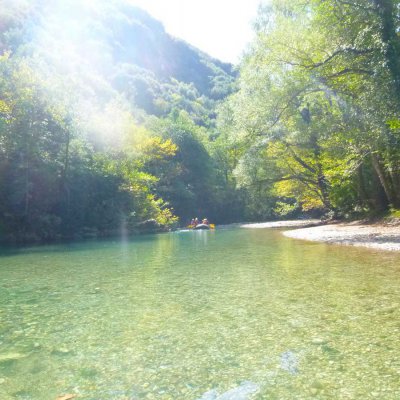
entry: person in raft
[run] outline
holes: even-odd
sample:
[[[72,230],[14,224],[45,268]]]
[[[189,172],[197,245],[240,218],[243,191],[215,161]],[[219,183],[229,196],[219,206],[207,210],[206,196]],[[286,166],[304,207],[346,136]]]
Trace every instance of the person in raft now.
[[[202,224],[209,225],[209,222],[207,218],[205,218],[202,220]]]
[[[192,224],[196,227],[199,223],[199,221],[197,217],[194,219],[194,224]]]

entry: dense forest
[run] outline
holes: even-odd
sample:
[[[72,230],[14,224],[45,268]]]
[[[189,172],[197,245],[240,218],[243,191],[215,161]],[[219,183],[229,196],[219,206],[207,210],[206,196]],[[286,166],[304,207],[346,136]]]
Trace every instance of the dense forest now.
[[[40,241],[131,233],[147,230],[149,220],[160,231],[183,225],[194,216],[205,217],[216,223],[283,218],[313,215],[331,218],[381,215],[400,207],[400,39],[398,35],[400,24],[399,2],[387,0],[273,0],[260,7],[255,27],[255,37],[236,68],[212,58],[186,43],[169,35],[161,24],[146,13],[124,1],[70,2],[25,1],[8,1],[8,7],[0,8],[0,240],[16,242]]]
[[[221,117],[228,132],[242,138],[241,142],[246,148],[236,168],[238,183],[242,185],[254,185],[284,213],[299,208],[306,210],[320,209],[329,216],[357,216],[378,214],[400,206],[400,145],[399,141],[400,71],[399,2],[387,0],[366,0],[292,1],[273,1],[261,8],[256,26],[257,36],[240,67],[239,89],[224,105]]]

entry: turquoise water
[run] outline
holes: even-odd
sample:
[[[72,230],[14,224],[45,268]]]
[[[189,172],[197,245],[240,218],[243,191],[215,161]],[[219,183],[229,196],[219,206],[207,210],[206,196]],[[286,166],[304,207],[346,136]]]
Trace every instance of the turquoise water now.
[[[393,253],[304,242],[285,238],[277,230],[232,228],[227,230],[179,232],[137,238],[130,241],[108,241],[30,248],[4,253],[0,258],[0,400],[23,399],[53,400],[69,393],[79,399],[179,399],[198,400],[283,399],[400,399],[400,256]]]

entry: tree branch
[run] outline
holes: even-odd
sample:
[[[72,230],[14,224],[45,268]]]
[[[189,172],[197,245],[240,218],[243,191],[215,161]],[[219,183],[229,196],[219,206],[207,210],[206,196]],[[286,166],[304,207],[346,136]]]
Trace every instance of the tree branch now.
[[[348,47],[348,48],[339,49],[335,51],[328,57],[323,61],[309,65],[303,67],[311,69],[316,68],[317,68],[326,64],[336,57],[340,55],[348,53],[353,54],[359,56],[368,54],[376,50],[372,48],[368,49],[357,49],[352,47]]]
[[[260,179],[246,186],[254,186],[263,183],[273,184],[279,182],[286,181],[297,180],[305,184],[309,185],[309,184],[313,185],[317,185],[317,182],[311,179],[295,174],[296,175],[290,175],[273,179]],[[311,188],[310,185],[309,188]]]
[[[313,93],[322,91],[324,92],[326,91],[322,88],[315,88],[308,91],[309,88],[310,90],[311,85],[307,85],[293,94],[289,99],[285,105],[278,111],[278,115],[276,117],[271,123],[271,125],[265,130],[267,131],[273,128],[280,120],[285,111],[289,108],[293,101],[301,94],[305,92],[309,93]],[[265,136],[267,135],[263,132],[257,134],[257,136]]]
[[[373,7],[369,7],[358,3],[345,0],[335,0],[336,2],[341,4],[343,5],[347,5],[353,7],[369,12],[374,12],[377,10]]]
[[[286,145],[286,147],[290,152],[295,161],[302,166],[307,170],[313,174],[316,174],[317,172],[313,167],[308,164],[298,156],[292,148],[290,144],[285,141],[282,142]]]
[[[361,69],[346,68],[341,71],[338,72],[325,77],[325,79],[332,79],[343,75],[356,74],[363,75],[367,75],[372,76],[373,74],[373,72],[369,70]]]

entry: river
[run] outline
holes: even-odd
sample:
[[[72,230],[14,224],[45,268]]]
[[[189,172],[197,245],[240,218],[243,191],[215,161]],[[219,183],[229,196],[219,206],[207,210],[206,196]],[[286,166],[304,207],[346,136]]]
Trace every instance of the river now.
[[[299,241],[283,237],[277,229],[245,229],[233,227],[214,231],[186,231],[144,236],[130,240],[113,240],[35,247],[3,251],[0,260],[0,400],[53,400],[68,395],[87,400],[114,399],[234,400],[259,399],[400,399],[400,393],[400,255],[393,253]]]

